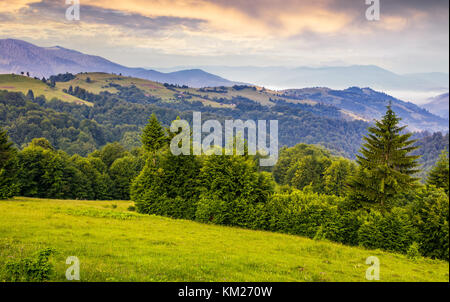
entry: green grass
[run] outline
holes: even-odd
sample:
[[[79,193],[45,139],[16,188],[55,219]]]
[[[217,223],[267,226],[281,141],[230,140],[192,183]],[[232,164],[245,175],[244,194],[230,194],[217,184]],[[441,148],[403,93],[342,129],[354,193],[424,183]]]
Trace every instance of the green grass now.
[[[191,94],[189,101],[197,101],[202,102],[205,106],[209,106],[219,108],[234,108],[235,104],[226,104],[213,100],[222,98],[230,100],[235,97],[241,96],[252,100],[266,106],[273,106],[271,99],[282,99],[288,102],[295,103],[305,103],[313,105],[318,102],[307,100],[294,100],[280,96],[278,92],[260,87],[255,87],[255,90],[248,88],[240,90],[236,90],[231,87],[226,87],[226,93],[218,93],[210,91],[204,92],[194,88],[178,88],[168,89],[163,84],[148,80],[131,77],[98,72],[76,74],[76,78],[67,82],[56,82],[55,88],[50,87],[41,81],[21,75],[4,74],[0,74],[0,90],[6,90],[18,92],[27,93],[29,89],[33,90],[35,96],[44,95],[48,101],[54,98],[67,102],[72,102],[92,106],[93,104],[63,92],[63,89],[67,89],[71,86],[74,88],[78,86],[92,93],[98,94],[103,91],[107,91],[114,94],[118,92],[116,88],[108,86],[111,82],[125,87],[129,87],[133,85],[142,90],[148,96],[152,96],[160,98],[163,102],[177,102],[181,95]],[[89,76],[90,82],[86,81]]]
[[[50,260],[56,269],[50,281],[64,281],[66,268],[65,259],[70,256],[77,256],[81,264],[80,271],[81,281],[362,281],[366,281],[365,272],[368,267],[364,262],[368,256],[377,256],[380,260],[380,281],[449,281],[449,263],[430,259],[410,260],[403,255],[346,246],[328,242],[316,241],[296,236],[203,224],[154,216],[141,215],[127,210],[132,203],[127,201],[86,201],[17,198],[0,202],[0,281],[5,280],[4,264],[10,260],[19,260],[45,248],[54,248],[57,252]]]
[[[65,93],[59,87],[52,88],[47,85],[41,81],[36,79],[24,76],[19,75],[5,74],[0,74],[0,90],[7,90],[13,92],[21,92],[26,95],[30,88],[33,92],[34,96],[37,97],[43,95],[47,100],[51,100],[52,98],[56,98],[62,101],[92,106],[92,104],[76,97]]]
[[[163,101],[170,102],[177,101],[177,96],[183,94],[189,93],[194,95],[190,101],[199,101],[208,106],[215,107],[232,108],[235,106],[228,104],[224,104],[211,100],[215,98],[222,98],[229,99],[240,96],[245,97],[266,106],[274,105],[269,99],[274,98],[283,99],[288,102],[292,102],[314,104],[318,103],[310,100],[293,100],[279,96],[276,91],[268,90],[264,90],[260,87],[256,87],[256,90],[250,89],[235,90],[230,87],[226,88],[226,93],[204,92],[194,88],[173,88],[173,90],[167,89],[163,84],[143,79],[97,72],[98,73],[85,73],[77,74],[75,79],[67,82],[60,82],[56,83],[57,88],[61,89],[67,89],[71,86],[74,87],[78,86],[85,89],[90,92],[98,94],[102,91],[107,91],[114,94],[118,91],[113,87],[108,87],[108,83],[113,83],[128,87],[133,85],[142,90],[148,95],[159,97]],[[90,82],[85,82],[89,76]]]

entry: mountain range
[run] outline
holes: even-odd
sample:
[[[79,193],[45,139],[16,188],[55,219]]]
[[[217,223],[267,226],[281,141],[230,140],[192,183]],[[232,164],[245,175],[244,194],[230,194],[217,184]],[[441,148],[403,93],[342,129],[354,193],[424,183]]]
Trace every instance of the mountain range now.
[[[429,102],[423,105],[422,106],[430,112],[436,115],[440,116],[444,118],[449,119],[449,93],[445,93],[435,97],[429,98]]]
[[[410,102],[400,100],[382,92],[379,92],[367,87],[366,88],[352,87],[342,90],[335,90],[323,87],[315,88],[291,89],[280,91],[284,97],[288,97],[294,99],[311,100],[323,104],[331,105],[341,109],[343,113],[347,113],[354,117],[369,121],[376,119],[380,119],[386,110],[386,105],[391,104],[392,108],[402,119],[401,123],[408,125],[409,130],[414,131],[420,131],[424,130],[433,131],[448,131],[448,119],[434,114]]]
[[[264,67],[242,66],[238,67],[228,66],[203,66],[162,68],[158,69],[132,68],[115,63],[101,57],[86,54],[58,46],[50,47],[40,47],[24,41],[15,39],[0,39],[0,73],[11,73],[30,72],[31,76],[43,77],[68,72],[75,74],[81,72],[102,72],[119,74],[141,78],[163,83],[185,85],[196,88],[206,87],[231,86],[236,84],[249,83],[278,90],[282,89],[312,87],[328,87],[334,89],[343,89],[354,86],[361,87],[367,87],[386,92],[426,92],[432,95],[440,94],[449,91],[449,74],[440,72],[405,74],[398,74],[374,65],[331,66],[327,67]]]
[[[412,103],[403,101],[381,92],[368,88],[351,87],[343,90],[335,90],[328,88],[315,88],[293,89],[277,91],[250,85],[236,85],[231,87],[195,88],[168,85],[142,79],[104,73],[82,73],[75,75],[64,75],[53,77],[56,82],[54,89],[41,81],[30,77],[15,75],[0,75],[0,89],[25,93],[31,88],[35,95],[43,95],[48,99],[56,98],[68,102],[83,104],[83,99],[79,99],[65,92],[77,87],[81,88],[91,93],[99,93],[104,92],[123,95],[127,91],[125,99],[130,102],[139,102],[146,103],[158,101],[164,104],[177,103],[187,110],[212,110],[229,109],[235,111],[245,111],[257,108],[257,112],[278,112],[292,116],[300,115],[304,112],[311,112],[319,119],[330,118],[349,121],[358,120],[368,122],[381,118],[386,111],[386,107],[390,102],[393,109],[402,119],[401,124],[407,124],[410,131],[448,131],[448,119],[433,114],[426,110]]]
[[[250,83],[275,89],[282,89],[312,87],[328,87],[334,89],[343,89],[354,86],[363,87],[370,87],[374,89],[389,92],[402,92],[398,94],[403,96],[405,91],[414,92],[427,92],[431,95],[448,91],[449,87],[449,74],[440,72],[405,74],[398,74],[380,67],[373,65],[352,65],[350,66],[308,67],[283,67],[279,66],[269,67],[239,66],[240,67],[224,66],[199,66],[195,67],[220,76],[238,81]],[[184,67],[158,69],[164,71],[177,70]],[[415,96],[418,94],[411,94]]]
[[[194,87],[231,86],[238,83],[234,82],[198,69],[183,70],[179,71],[166,73],[148,69],[140,68],[131,68],[120,65],[98,56],[88,55],[58,46],[50,47],[40,47],[24,41],[13,39],[0,39],[0,73],[14,73],[29,72],[31,76],[40,78],[67,72],[73,73],[88,72],[103,72],[119,74],[141,78],[164,83],[183,85]]]
[[[398,88],[409,83],[414,87],[444,89],[448,82],[444,82],[445,74],[435,73],[400,76],[375,66],[360,66],[317,68],[299,68],[263,67],[257,68],[243,67],[238,69],[256,82],[264,78],[274,77],[273,83],[291,83],[297,87],[307,86],[315,79],[324,86],[331,87],[337,83],[343,85],[352,78],[364,88],[354,86],[344,89],[334,89],[323,87],[317,87],[297,89],[273,90],[253,85],[244,85],[240,82],[234,82],[199,69],[165,72],[141,68],[129,68],[112,62],[98,56],[93,56],[57,46],[53,47],[39,47],[24,41],[12,39],[0,40],[0,73],[30,73],[30,77],[48,76],[67,72],[76,74],[95,72],[89,75],[94,82],[90,84],[86,83],[87,74],[65,83],[68,89],[70,85],[82,87],[89,91],[99,92],[106,89],[113,83],[117,85],[135,85],[150,97],[177,101],[189,97],[193,101],[198,101],[207,106],[231,107],[236,105],[235,98],[243,98],[271,108],[276,104],[290,103],[293,111],[292,104],[301,104],[303,110],[318,111],[319,115],[328,114],[350,120],[372,121],[381,117],[387,104],[391,102],[393,109],[403,118],[402,123],[407,124],[412,131],[448,131],[448,102],[446,117],[444,112],[445,102],[445,94],[433,99],[426,109],[367,87],[368,83],[376,83],[386,86],[388,82]],[[32,83],[24,82],[20,84],[23,79],[17,78],[3,77],[0,84],[8,89],[26,93]],[[36,88],[34,92],[61,99],[70,98],[60,90],[51,89],[44,84],[45,88]],[[321,104],[334,107],[326,110],[304,107],[304,104]],[[156,85],[156,82],[191,87],[171,87],[167,88]],[[234,67],[224,67],[220,70],[233,70]],[[138,79],[151,80],[149,84]],[[158,90],[147,88],[159,86]],[[212,89],[204,87],[217,87]]]

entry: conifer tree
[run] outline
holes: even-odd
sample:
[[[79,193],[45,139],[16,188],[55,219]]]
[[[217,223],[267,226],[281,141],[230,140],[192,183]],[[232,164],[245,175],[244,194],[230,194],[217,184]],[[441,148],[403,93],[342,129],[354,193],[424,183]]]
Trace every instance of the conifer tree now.
[[[416,160],[420,157],[408,154],[418,148],[412,145],[417,141],[410,140],[412,133],[402,133],[406,126],[398,126],[400,119],[388,105],[386,113],[381,121],[376,121],[375,126],[369,128],[369,134],[364,138],[365,142],[360,151],[360,155],[357,155],[357,162],[359,165],[359,170],[356,176],[352,180],[350,185],[351,191],[351,196],[356,197],[362,201],[379,204],[383,207],[391,198],[400,193],[405,192],[416,185],[418,179],[412,176],[420,170],[417,169],[418,164]]]
[[[437,162],[428,175],[427,184],[436,186],[438,188],[443,188],[448,196],[449,192],[449,158],[447,150],[443,150]]]
[[[34,100],[34,94],[32,90],[30,88],[27,93],[27,98],[31,100]]]
[[[153,159],[153,163],[156,164],[156,155],[157,151],[163,147],[166,141],[165,132],[163,128],[160,124],[155,114],[152,114],[148,122],[143,131],[142,138],[143,147],[147,151],[152,155]]]

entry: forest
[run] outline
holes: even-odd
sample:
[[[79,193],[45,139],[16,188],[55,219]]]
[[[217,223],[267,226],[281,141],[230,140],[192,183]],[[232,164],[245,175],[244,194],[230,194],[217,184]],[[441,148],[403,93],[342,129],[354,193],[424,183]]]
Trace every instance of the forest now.
[[[449,256],[449,162],[447,150],[442,150],[439,159],[426,175],[423,184],[417,176],[421,171],[419,149],[412,133],[405,133],[396,114],[388,107],[385,116],[369,128],[355,160],[350,160],[319,146],[301,144],[281,148],[278,163],[271,169],[261,170],[258,163],[260,155],[174,156],[167,147],[173,135],[157,117],[164,113],[174,121],[174,111],[162,109],[148,119],[142,132],[134,137],[134,147],[124,146],[117,142],[108,143],[114,131],[128,133],[114,119],[126,116],[126,105],[122,107],[123,114],[114,115],[104,114],[103,123],[117,126],[109,128],[88,119],[79,122],[57,107],[66,105],[74,116],[87,116],[98,113],[91,109],[52,101],[42,107],[20,94],[1,93],[2,105],[17,109],[10,111],[0,111],[5,119],[18,122],[26,116],[28,124],[43,125],[27,131],[41,131],[45,135],[17,148],[8,136],[17,137],[20,127],[0,131],[0,198],[16,196],[92,200],[132,199],[137,212],[208,223],[292,234],[350,245],[403,253],[412,258],[423,256],[447,260]],[[73,132],[72,141],[93,143],[92,149],[86,148],[84,155],[70,154],[58,148],[65,142],[57,135],[61,130],[65,134]],[[95,115],[100,122],[102,113]]]
[[[236,108],[231,108],[204,106],[201,102],[191,101],[188,94],[176,102],[164,102],[153,96],[149,96],[136,87],[126,87],[111,83],[118,92],[114,94],[104,91],[97,95],[79,87],[70,87],[64,92],[93,103],[93,107],[71,103],[63,102],[57,99],[46,100],[44,96],[35,96],[31,90],[26,94],[4,91],[0,91],[0,126],[5,127],[16,146],[23,147],[34,138],[43,137],[50,141],[57,149],[61,149],[72,155],[77,154],[85,156],[108,143],[118,141],[128,148],[139,146],[139,135],[149,116],[154,112],[164,126],[168,126],[178,116],[191,122],[193,111],[201,111],[204,119],[214,119],[222,122],[228,119],[256,120],[261,119],[270,120],[277,119],[279,123],[279,135],[280,145],[293,146],[298,143],[319,144],[337,153],[350,158],[354,156],[369,123],[361,121],[349,121],[339,118],[340,114],[335,107],[324,105],[293,104],[279,101],[269,110],[253,100],[234,96],[232,100],[214,100],[226,104],[233,103]],[[52,80],[62,80],[58,77]]]

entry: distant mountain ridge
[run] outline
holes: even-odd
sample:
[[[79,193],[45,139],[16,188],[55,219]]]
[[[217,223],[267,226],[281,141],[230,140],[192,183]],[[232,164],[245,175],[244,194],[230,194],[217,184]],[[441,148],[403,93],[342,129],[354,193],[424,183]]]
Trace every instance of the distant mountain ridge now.
[[[405,102],[384,93],[368,88],[353,87],[341,90],[320,87],[274,91],[244,85],[245,89],[234,89],[222,91],[216,89],[205,91],[187,91],[182,89],[172,96],[173,100],[183,99],[187,97],[200,101],[206,104],[213,104],[217,106],[233,106],[233,102],[221,104],[215,100],[227,99],[240,97],[259,102],[263,105],[274,105],[277,99],[288,101],[307,103],[311,101],[334,106],[347,118],[369,121],[380,118],[385,111],[385,107],[390,101],[395,110],[412,131],[448,131],[448,119],[437,116],[422,108],[409,102]],[[31,76],[42,74],[47,77],[54,74],[64,73],[99,72],[119,74],[161,83],[184,85],[195,88],[208,87],[232,86],[239,83],[233,82],[198,69],[184,70],[166,73],[142,68],[129,68],[112,62],[98,56],[86,55],[80,52],[59,47],[39,47],[23,41],[11,39],[0,40],[0,73],[11,73],[30,72]],[[375,70],[381,80],[391,73],[375,66],[369,67],[360,66],[360,72],[364,75],[367,68],[373,71],[368,77],[373,77]],[[321,73],[327,69],[299,68],[311,72],[312,78],[315,72]],[[421,74],[422,78],[437,78],[440,74]],[[253,71],[253,76],[257,79],[266,73]],[[328,72],[335,73],[346,69],[328,68]],[[104,88],[99,87],[110,84],[114,80],[110,79],[98,87],[99,91]],[[289,73],[285,75],[279,74],[279,79],[289,79]],[[150,89],[148,95],[159,94]],[[16,82],[8,86],[16,86]],[[278,72],[276,68],[271,72]],[[77,85],[82,85],[78,80]],[[94,81],[99,86],[99,81]],[[262,66],[260,70],[266,70]]]
[[[353,65],[349,66],[307,67],[284,67],[280,66],[266,67],[244,66],[235,67],[231,66],[197,66],[208,72],[227,78],[231,78],[236,81],[247,82],[276,89],[282,89],[325,86],[335,89],[342,89],[353,86],[364,87],[370,87],[377,90],[388,91],[443,91],[448,90],[449,84],[449,74],[441,72],[420,73],[408,74],[398,74],[374,65]],[[165,71],[176,70],[183,67],[160,69]]]
[[[430,98],[428,103],[421,106],[423,107],[432,113],[447,119],[449,119],[449,93],[446,93]]]
[[[408,125],[409,131],[442,131],[447,132],[449,128],[448,120],[410,102],[405,102],[389,95],[369,88],[352,87],[342,90],[335,90],[324,87],[318,87],[277,91],[249,85],[238,85],[230,87],[218,87],[197,89],[178,86],[167,86],[160,83],[138,78],[122,76],[104,73],[81,73],[76,75],[74,79],[64,82],[56,81],[56,87],[52,88],[40,81],[25,76],[11,75],[0,75],[0,90],[19,91],[25,93],[31,88],[36,95],[44,95],[49,99],[55,97],[68,102],[74,96],[63,92],[69,90],[70,86],[74,88],[79,87],[93,93],[98,93],[105,91],[113,94],[118,93],[117,86],[132,88],[133,86],[140,91],[132,94],[130,101],[136,102],[141,98],[171,103],[180,103],[190,110],[207,108],[211,106],[217,108],[233,108],[246,111],[252,109],[256,105],[260,106],[260,112],[268,112],[277,109],[292,115],[299,110],[312,112],[321,118],[332,118],[349,121],[356,120],[371,122],[375,119],[379,119],[385,114],[387,104],[391,103],[394,110],[402,119],[401,123]],[[78,98],[75,102],[81,102]]]
[[[425,130],[432,131],[449,131],[448,119],[435,115],[424,109],[410,102],[403,101],[381,92],[376,91],[370,88],[351,87],[343,90],[337,90],[321,87],[315,88],[292,89],[280,91],[281,95],[295,99],[310,100],[325,104],[329,104],[351,113],[369,121],[381,118],[384,114],[387,106],[390,102],[393,110],[402,118],[401,124],[407,124],[410,131],[421,131]]]
[[[13,39],[0,39],[0,73],[12,73],[29,72],[32,76],[43,77],[47,77],[61,73],[102,72],[121,74],[150,80],[163,83],[182,85],[198,88],[202,87],[231,86],[239,83],[233,82],[218,76],[211,74],[199,69],[184,70],[175,72],[164,73],[153,70],[149,70],[142,68],[131,68],[120,65],[98,56],[88,55],[58,46],[50,47],[40,47],[24,41]]]

